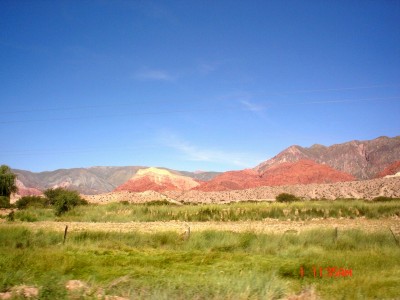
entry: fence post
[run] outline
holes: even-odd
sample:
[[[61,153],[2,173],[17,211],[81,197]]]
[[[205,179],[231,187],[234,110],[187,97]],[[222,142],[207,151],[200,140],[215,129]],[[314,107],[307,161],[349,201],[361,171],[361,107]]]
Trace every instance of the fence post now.
[[[67,224],[65,228],[64,235],[63,244],[65,244],[66,238],[67,236],[68,226]]]

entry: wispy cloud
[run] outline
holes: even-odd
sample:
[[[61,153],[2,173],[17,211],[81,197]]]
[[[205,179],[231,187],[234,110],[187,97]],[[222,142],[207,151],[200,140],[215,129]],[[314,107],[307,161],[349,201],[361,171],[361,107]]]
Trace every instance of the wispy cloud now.
[[[217,149],[204,149],[196,146],[178,137],[174,134],[169,133],[167,134],[164,133],[162,136],[161,141],[165,146],[172,148],[180,152],[183,156],[185,160],[217,163],[235,166],[243,168],[247,168],[252,167],[259,163],[262,159],[254,159],[254,155],[246,153],[236,152],[229,152]]]
[[[215,61],[213,62],[201,62],[198,66],[198,70],[200,74],[206,75],[216,71],[220,66],[223,63],[219,61]]]
[[[253,112],[260,112],[265,110],[265,106],[258,104],[255,103],[248,100],[240,100],[240,102],[245,108],[246,109]]]
[[[136,72],[134,77],[137,79],[141,80],[145,80],[164,81],[173,81],[177,78],[169,72],[164,70],[158,69],[147,69]]]

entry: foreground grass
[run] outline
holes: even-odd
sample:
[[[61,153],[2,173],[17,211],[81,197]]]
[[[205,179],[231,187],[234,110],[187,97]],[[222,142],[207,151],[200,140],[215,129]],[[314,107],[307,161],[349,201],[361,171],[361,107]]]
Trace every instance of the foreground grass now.
[[[28,221],[42,221],[49,220],[91,222],[125,222],[138,221],[142,222],[159,221],[169,221],[173,220],[186,221],[257,221],[268,218],[284,220],[309,220],[315,218],[352,218],[363,217],[375,219],[400,216],[400,198],[387,202],[373,202],[360,200],[310,201],[295,202],[290,204],[273,202],[242,202],[225,204],[184,205],[180,206],[168,204],[161,205],[114,203],[103,205],[93,205],[77,207],[58,218],[55,217],[52,209],[38,208],[33,208],[17,211],[15,215],[15,220]]]
[[[105,295],[116,295],[134,299],[280,299],[313,286],[323,299],[390,299],[400,296],[400,249],[389,232],[366,233],[358,230],[341,231],[337,238],[334,230],[316,230],[295,234],[288,233],[283,235],[206,231],[192,234],[189,240],[184,241],[177,234],[170,232],[147,234],[135,232],[129,233],[93,232],[73,232],[69,234],[66,244],[62,246],[62,234],[50,231],[32,231],[20,226],[1,225],[0,230],[0,291],[5,291],[14,286],[24,284],[34,285],[40,288],[40,297],[44,299],[62,299],[68,297],[64,286],[66,281],[72,279],[84,280],[92,287],[86,298],[93,298],[100,291]],[[352,277],[342,277],[314,276],[312,267],[341,267],[352,270]],[[305,269],[304,277],[300,277],[300,266]]]

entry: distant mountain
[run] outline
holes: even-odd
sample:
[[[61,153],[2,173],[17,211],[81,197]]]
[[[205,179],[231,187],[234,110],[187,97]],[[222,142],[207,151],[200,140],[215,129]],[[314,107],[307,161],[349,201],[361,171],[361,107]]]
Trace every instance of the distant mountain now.
[[[44,190],[48,188],[64,187],[74,189],[81,193],[92,194],[104,193],[113,190],[117,186],[131,178],[141,167],[99,167],[83,168],[61,169],[53,171],[36,173],[22,170],[13,170],[17,175],[19,180],[27,187],[32,187],[40,190]]]
[[[289,162],[295,162],[304,159],[312,160],[320,164],[325,164],[335,169],[352,175],[358,179],[368,179],[375,178],[376,174],[396,161],[400,160],[400,136],[392,138],[386,137],[380,137],[373,140],[365,141],[354,141],[333,145],[329,147],[317,144],[307,148],[295,145],[288,148],[272,158],[258,165],[254,169],[261,174],[270,168],[279,164]]]
[[[111,192],[119,186],[126,182],[134,176],[138,170],[148,168],[143,166],[104,167],[100,166],[99,167],[81,168],[61,169],[53,171],[41,172],[37,173],[23,170],[14,169],[13,172],[17,174],[24,195],[28,194],[30,189],[36,189],[31,194],[37,194],[38,189],[42,191],[49,188],[64,187],[76,190],[84,194],[97,194]],[[182,175],[199,180],[208,180],[219,174],[218,172],[192,172],[168,170],[174,174]]]
[[[158,192],[169,191],[186,191],[191,189],[199,185],[199,182],[192,178],[191,177],[175,174],[165,169],[155,168],[139,169],[136,174],[130,179],[126,182],[115,189],[115,191],[121,191],[142,192],[150,190]]]
[[[148,168],[143,166],[111,167],[100,167],[65,169],[37,173],[21,170],[13,170],[18,176],[23,193],[32,193],[37,194],[37,190],[43,190],[56,187],[65,187],[77,190],[84,194],[98,194],[110,192],[122,186],[128,190],[137,190],[152,189],[156,191],[165,190],[185,190],[189,187],[201,191],[210,191],[237,190],[269,185],[305,184],[310,183],[330,183],[342,181],[371,179],[378,176],[394,175],[398,171],[396,162],[400,162],[400,136],[392,138],[382,137],[367,141],[354,141],[328,146],[316,144],[308,148],[295,145],[288,148],[272,158],[251,169],[221,173],[196,171],[196,172],[179,171],[163,168],[156,169],[165,171],[162,177],[163,171],[149,172],[139,171]]]
[[[193,189],[203,191],[216,191],[237,190],[253,188],[264,186],[295,185],[298,184],[325,183],[332,183],[356,180],[352,175],[336,170],[326,165],[318,164],[310,160],[301,159],[295,162],[286,162],[274,165],[269,168],[262,173],[249,169],[241,171],[234,171],[226,172],[217,176],[211,180],[203,183]]]

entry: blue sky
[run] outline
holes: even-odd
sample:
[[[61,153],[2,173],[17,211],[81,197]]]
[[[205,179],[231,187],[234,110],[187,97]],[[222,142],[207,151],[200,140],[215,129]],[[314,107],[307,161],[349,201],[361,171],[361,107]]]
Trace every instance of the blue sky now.
[[[383,135],[392,137],[400,134],[400,1],[99,1],[4,1],[0,1],[0,133],[1,137],[0,162],[15,168],[39,171],[76,167],[138,165],[167,167],[180,170],[208,170],[223,171],[252,167],[294,144],[308,147],[315,143],[330,145],[351,140],[369,140]]]

